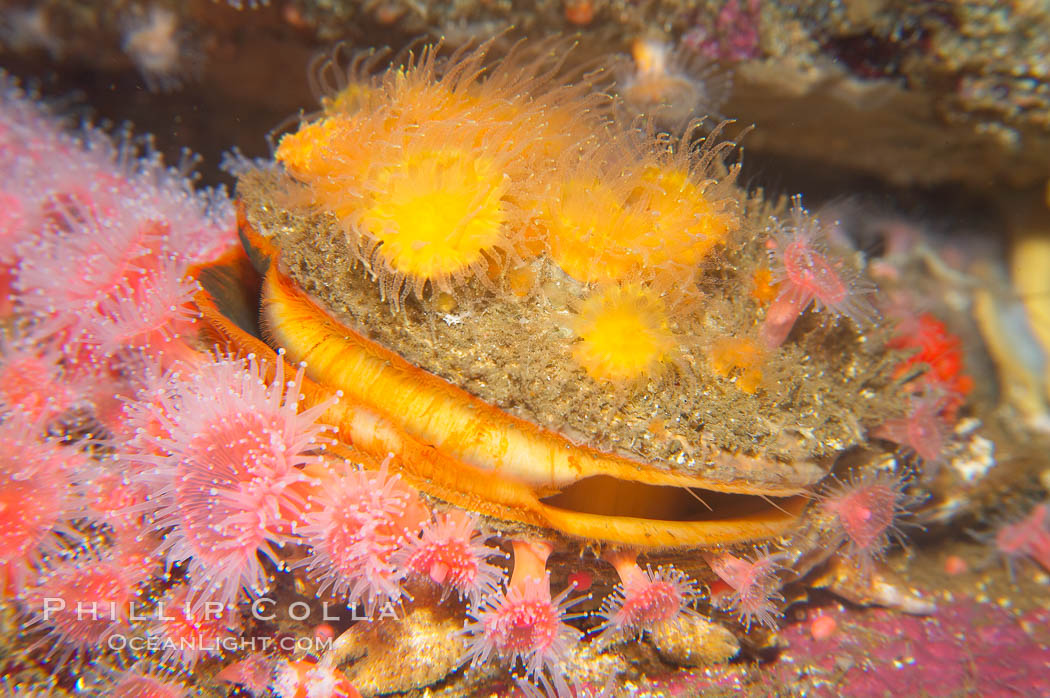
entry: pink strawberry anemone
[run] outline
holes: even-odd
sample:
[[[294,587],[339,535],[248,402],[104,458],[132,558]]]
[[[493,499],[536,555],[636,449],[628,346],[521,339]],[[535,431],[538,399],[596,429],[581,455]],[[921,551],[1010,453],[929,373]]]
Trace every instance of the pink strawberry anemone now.
[[[761,552],[752,558],[734,556],[729,553],[704,555],[713,572],[731,589],[720,601],[731,611],[738,613],[742,621],[748,629],[753,622],[775,629],[780,612],[776,602],[783,601],[776,575],[781,566],[777,563],[781,555]]]
[[[475,517],[466,512],[454,510],[436,514],[434,523],[424,527],[420,536],[411,537],[395,555],[397,564],[416,576],[425,577],[442,589],[442,598],[453,592],[477,606],[483,596],[497,587],[503,575],[503,570],[487,561],[494,555],[503,556],[502,552],[483,543],[484,537],[478,530]]]
[[[767,310],[761,330],[761,336],[767,348],[775,348],[784,343],[800,315],[812,305],[838,315],[847,317],[859,326],[869,325],[876,313],[865,297],[874,291],[874,286],[862,280],[846,261],[829,256],[821,239],[822,233],[818,222],[810,219],[802,206],[800,197],[795,197],[791,213],[792,223],[778,224],[773,233],[774,282],[780,285],[781,290]]]
[[[215,600],[227,606],[236,602],[244,591],[260,595],[270,586],[260,556],[276,561],[278,547],[295,541],[292,534],[307,506],[300,489],[310,481],[300,468],[317,461],[318,440],[324,430],[316,419],[331,403],[297,412],[302,370],[285,386],[283,362],[277,364],[273,382],[265,381],[265,370],[253,356],[246,361],[222,360],[204,366],[190,376],[175,378],[171,390],[160,395],[158,403],[143,407],[154,411],[164,433],[141,435],[143,452],[127,454],[128,463],[150,466],[137,477],[153,491],[153,528],[166,532],[162,549],[168,565],[185,562],[195,600]]]
[[[701,596],[696,584],[687,574],[669,566],[661,567],[654,572],[651,568],[643,570],[637,563],[637,552],[619,551],[606,554],[606,560],[615,567],[621,582],[603,602],[597,614],[604,621],[594,630],[603,644],[638,637],[664,623],[672,621],[681,614],[694,613],[689,606]]]
[[[865,574],[870,571],[873,561],[881,557],[894,539],[904,540],[900,527],[901,517],[906,515],[912,500],[904,491],[905,481],[895,474],[875,472],[859,476],[855,476],[830,488],[820,502],[821,511],[833,518],[833,526],[840,543],[844,543],[849,556]]]
[[[66,541],[77,538],[77,533],[69,524],[70,519],[82,513],[75,487],[76,472],[88,463],[88,458],[77,449],[44,437],[42,424],[25,422],[15,416],[0,423],[0,597],[22,590],[45,558],[58,552]]]
[[[395,552],[408,544],[429,517],[416,491],[404,484],[399,475],[390,475],[385,464],[378,470],[367,470],[345,466],[330,477],[325,477],[310,497],[308,510],[297,533],[313,548],[313,554],[297,565],[305,569],[307,577],[319,584],[318,594],[329,592],[352,603],[360,601],[371,607],[377,602],[398,600],[402,595],[401,581],[404,573],[393,558]]]
[[[571,689],[563,667],[573,646],[580,640],[581,632],[564,622],[574,617],[567,610],[588,597],[568,598],[574,589],[572,585],[555,596],[551,595],[549,573],[545,571],[545,564],[552,550],[550,544],[534,541],[517,540],[513,542],[514,568],[509,583],[498,593],[489,596],[469,612],[472,621],[466,624],[463,631],[468,649],[462,659],[473,667],[481,666],[494,656],[514,664],[521,664],[529,680],[540,684],[550,693],[569,696]]]

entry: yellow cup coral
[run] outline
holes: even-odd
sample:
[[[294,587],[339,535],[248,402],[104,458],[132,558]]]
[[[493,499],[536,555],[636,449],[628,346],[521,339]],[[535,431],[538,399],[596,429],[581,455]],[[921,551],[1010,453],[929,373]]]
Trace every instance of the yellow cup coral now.
[[[673,263],[695,265],[717,244],[723,242],[729,230],[730,216],[721,212],[705,197],[702,184],[695,181],[690,172],[675,165],[652,163],[647,166],[640,177],[648,186],[637,190],[638,203],[651,212],[653,231],[652,235],[664,243],[650,254],[650,265],[657,266]]]
[[[637,133],[626,133],[595,146],[578,158],[574,152],[562,167],[568,171],[545,198],[539,222],[547,235],[550,256],[569,276],[583,283],[621,282],[640,278],[645,279],[691,269],[728,235],[734,218],[723,209],[724,200],[709,189],[713,181],[704,176],[709,163],[706,152],[695,159],[688,146],[654,151],[638,142]]]
[[[594,124],[590,100],[583,97],[589,85],[546,85],[558,68],[552,51],[513,54],[487,73],[483,66],[487,44],[476,51],[456,54],[446,62],[440,62],[433,47],[376,77],[360,74],[371,62],[354,59],[346,73],[338,73],[347,82],[326,104],[320,119],[283,138],[275,156],[297,180],[305,184],[313,203],[339,217],[360,259],[379,282],[383,294],[397,305],[409,291],[421,298],[426,288],[446,292],[472,278],[491,286],[491,271],[501,272],[544,248],[533,240],[536,228],[530,224],[538,201],[548,190],[545,177],[554,174],[552,144],[567,136],[551,134],[551,124],[579,123],[579,128]],[[350,98],[367,92],[367,99]]]
[[[766,359],[765,353],[754,340],[748,338],[724,337],[714,343],[710,350],[709,356],[712,369],[716,374],[724,378],[735,378],[735,385],[742,391],[748,394],[753,394],[758,390],[763,377],[762,366]]]
[[[375,95],[378,82],[377,76],[381,71],[383,63],[389,61],[391,54],[390,49],[382,48],[352,49],[350,42],[340,42],[327,51],[319,54],[311,61],[307,74],[311,90],[326,114],[352,113],[367,106]]]
[[[622,193],[598,177],[567,179],[557,185],[546,201],[546,209],[543,221],[549,245],[549,253],[561,269],[578,281],[585,283],[622,280],[644,265],[644,252],[656,242],[650,239],[652,227],[641,211],[631,207]]]
[[[427,289],[446,293],[473,279],[488,287],[511,280],[505,275],[524,261],[546,253],[569,276],[581,283],[623,283],[672,277],[675,286],[697,273],[697,264],[729,233],[734,221],[712,175],[721,146],[694,148],[689,135],[673,144],[651,133],[620,129],[603,120],[589,82],[561,83],[557,45],[543,43],[537,51],[516,50],[491,69],[483,65],[489,43],[473,52],[459,52],[439,62],[436,48],[428,48],[382,73],[369,75],[375,59],[353,58],[346,70],[329,61],[314,83],[341,85],[316,120],[283,137],[275,157],[304,185],[311,202],[340,219],[356,254],[396,307],[409,292],[421,298]],[[516,282],[514,293],[529,293]]]
[[[491,160],[460,149],[409,152],[404,159],[385,167],[374,174],[376,191],[359,218],[360,227],[372,237],[374,248],[394,274],[417,280],[432,280],[452,277],[479,263],[484,252],[498,247],[503,241],[503,229],[507,220],[507,210],[502,200],[508,188],[503,172],[495,168]]]
[[[289,172],[301,177],[316,178],[333,174],[340,171],[338,162],[329,155],[334,143],[345,142],[340,133],[348,127],[347,119],[340,116],[331,116],[302,126],[297,132],[284,135],[280,140],[275,156]]]
[[[664,306],[657,294],[638,284],[627,284],[622,286],[612,286],[584,301],[573,323],[573,328],[579,340],[572,348],[573,359],[595,380],[623,382],[641,379],[653,375],[661,363],[669,359],[676,345]]]

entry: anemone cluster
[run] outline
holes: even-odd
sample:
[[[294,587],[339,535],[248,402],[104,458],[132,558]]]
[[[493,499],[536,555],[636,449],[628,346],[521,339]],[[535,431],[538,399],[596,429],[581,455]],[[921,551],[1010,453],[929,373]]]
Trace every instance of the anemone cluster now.
[[[396,69],[370,75],[371,61],[357,59],[339,75],[337,91],[323,100],[324,112],[281,140],[275,157],[305,188],[304,197],[338,217],[355,253],[396,307],[409,294],[452,292],[471,282],[489,288],[507,284],[517,295],[533,294],[541,280],[535,261],[542,252],[565,275],[596,288],[589,315],[622,316],[617,334],[593,333],[611,338],[597,350],[608,352],[649,314],[656,316],[639,340],[642,364],[627,372],[634,376],[651,361],[659,361],[666,327],[664,301],[647,287],[689,286],[687,277],[736,224],[735,203],[724,194],[733,174],[714,178],[717,147],[695,152],[687,145],[630,129],[615,128],[608,103],[595,94],[588,79],[567,83],[558,71],[560,44],[521,48],[488,70],[484,64],[487,47],[442,61],[431,47]],[[597,356],[592,371],[611,370]]]

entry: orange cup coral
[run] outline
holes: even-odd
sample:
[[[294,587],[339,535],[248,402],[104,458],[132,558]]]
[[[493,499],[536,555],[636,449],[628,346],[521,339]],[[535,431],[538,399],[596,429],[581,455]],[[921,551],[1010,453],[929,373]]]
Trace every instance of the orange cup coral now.
[[[636,133],[626,133],[598,145],[580,159],[574,154],[559,167],[569,173],[561,178],[544,201],[540,222],[546,231],[551,257],[566,274],[583,283],[618,281],[672,274],[680,277],[682,270],[692,269],[717,244],[723,242],[733,224],[733,217],[709,175],[710,154],[719,148],[702,149],[703,154],[697,157],[687,143],[658,142],[655,150],[651,138],[639,139]]]
[[[446,293],[471,280],[492,286],[491,271],[514,268],[518,262],[546,252],[565,274],[582,283],[632,280],[692,269],[735,225],[727,197],[720,193],[711,173],[722,147],[691,148],[692,130],[679,143],[656,139],[653,134],[610,128],[586,79],[571,85],[561,79],[555,44],[544,44],[536,51],[517,50],[487,71],[483,64],[489,43],[472,52],[456,54],[445,64],[436,60],[436,48],[425,49],[417,58],[409,55],[400,66],[373,78],[363,74],[372,61],[352,60],[340,92],[324,100],[322,116],[281,139],[275,158],[304,186],[309,202],[335,215],[385,296],[397,306],[409,292],[422,299],[427,288]]]
[[[337,215],[362,259],[380,283],[383,294],[397,305],[410,292],[421,298],[427,285],[445,292],[472,278],[487,284],[491,265],[530,256],[531,205],[546,187],[542,174],[550,170],[550,157],[564,148],[551,148],[555,142],[571,147],[577,127],[555,134],[551,124],[589,123],[589,100],[579,97],[579,87],[537,91],[545,97],[532,97],[536,83],[552,80],[551,55],[511,55],[481,81],[487,45],[439,66],[434,48],[425,49],[418,58],[409,57],[404,65],[362,85],[360,75],[343,90],[367,91],[368,99],[329,99],[326,116],[282,138],[275,157],[306,187],[314,204]]]
[[[663,304],[654,292],[638,284],[628,284],[623,286],[613,286],[585,300],[573,324],[580,341],[572,349],[573,358],[595,380],[624,381],[647,378],[668,358],[675,345]]]

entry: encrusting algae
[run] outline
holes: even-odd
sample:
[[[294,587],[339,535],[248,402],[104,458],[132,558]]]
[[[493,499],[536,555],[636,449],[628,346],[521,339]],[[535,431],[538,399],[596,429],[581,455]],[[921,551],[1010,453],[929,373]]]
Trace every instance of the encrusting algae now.
[[[597,93],[590,80],[563,77],[560,43],[517,47],[501,61],[488,62],[489,45],[441,59],[438,47],[427,47],[380,72],[371,56],[321,64],[318,85],[337,75],[337,91],[323,95],[323,109],[278,141],[275,166],[241,173],[239,227],[246,256],[233,253],[195,272],[203,288],[196,298],[209,334],[235,350],[305,365],[304,403],[328,407],[321,419],[335,429],[325,457],[387,467],[437,511],[475,515],[483,535],[500,535],[514,562],[512,578],[466,594],[471,673],[489,672],[493,662],[523,666],[526,677],[551,693],[568,694],[563,672],[593,619],[578,611],[565,560],[612,584],[611,569],[592,555],[618,561],[622,582],[615,606],[604,603],[602,634],[658,643],[662,656],[721,661],[738,647],[732,636],[697,615],[704,602],[696,585],[726,565],[728,547],[771,540],[789,548],[810,496],[841,453],[864,442],[866,431],[899,414],[899,386],[884,332],[862,321],[864,298],[851,296],[851,317],[835,318],[787,298],[800,312],[780,344],[763,343],[765,314],[799,283],[820,298],[820,284],[836,280],[846,295],[856,274],[847,260],[825,260],[820,277],[795,278],[792,264],[771,284],[776,245],[805,245],[821,228],[797,202],[788,219],[805,230],[785,230],[783,203],[771,204],[736,187],[731,143],[689,128],[681,138],[618,123],[615,103]],[[770,573],[760,592],[742,587],[773,621],[778,575]],[[835,551],[796,554],[799,578]],[[547,618],[548,628],[502,626],[526,619]],[[638,554],[661,563],[657,573],[637,568]],[[439,583],[447,573],[444,561],[427,573]],[[805,545],[821,545],[808,528]],[[598,594],[580,608],[601,606]]]

